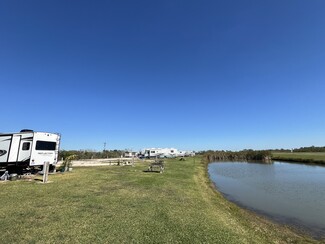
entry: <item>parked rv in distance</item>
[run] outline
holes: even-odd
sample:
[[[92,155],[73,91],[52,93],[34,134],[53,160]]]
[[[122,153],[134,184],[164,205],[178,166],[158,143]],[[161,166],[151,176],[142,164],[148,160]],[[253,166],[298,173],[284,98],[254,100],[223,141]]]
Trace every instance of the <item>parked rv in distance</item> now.
[[[30,167],[32,168],[37,167],[41,168],[44,164],[44,162],[49,162],[52,170],[56,164],[58,160],[58,155],[60,140],[60,135],[55,133],[39,132],[35,132],[31,130],[22,130],[17,133],[12,133],[0,134],[0,168],[20,169]]]
[[[139,157],[142,158],[171,158],[180,157],[195,156],[195,155],[194,151],[179,151],[178,149],[172,148],[146,148],[148,149],[144,149],[139,153]]]

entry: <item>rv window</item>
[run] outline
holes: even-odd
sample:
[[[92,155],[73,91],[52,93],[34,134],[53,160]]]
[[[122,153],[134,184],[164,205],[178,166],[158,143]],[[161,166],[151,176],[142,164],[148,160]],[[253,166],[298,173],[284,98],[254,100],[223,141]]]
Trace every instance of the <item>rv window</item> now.
[[[151,153],[155,153],[155,151],[151,151]]]
[[[24,142],[22,146],[22,150],[29,150],[30,148],[30,142]]]
[[[56,142],[42,141],[37,141],[36,144],[36,150],[47,150],[47,151],[51,150],[55,150],[56,148]]]

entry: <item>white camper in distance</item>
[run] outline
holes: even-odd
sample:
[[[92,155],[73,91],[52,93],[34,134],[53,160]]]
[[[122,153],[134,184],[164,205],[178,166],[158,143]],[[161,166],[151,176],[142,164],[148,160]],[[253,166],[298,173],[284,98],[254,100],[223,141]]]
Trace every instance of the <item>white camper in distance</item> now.
[[[141,151],[140,151],[139,155],[142,155],[139,157],[148,158],[153,158],[157,157],[162,158],[169,158],[180,157],[195,156],[195,155],[194,151],[179,151],[178,149],[172,148],[148,148]]]
[[[141,154],[146,158],[162,157],[176,157],[178,153],[178,150],[174,148],[148,148],[141,151],[143,152],[139,153]]]
[[[60,139],[60,135],[59,134],[43,132],[35,132],[31,130],[23,130],[18,133],[14,133],[0,134],[0,167],[4,168],[5,167],[15,166],[22,167],[33,167],[42,166],[45,162],[49,162],[52,167],[55,166],[58,160],[58,155]]]

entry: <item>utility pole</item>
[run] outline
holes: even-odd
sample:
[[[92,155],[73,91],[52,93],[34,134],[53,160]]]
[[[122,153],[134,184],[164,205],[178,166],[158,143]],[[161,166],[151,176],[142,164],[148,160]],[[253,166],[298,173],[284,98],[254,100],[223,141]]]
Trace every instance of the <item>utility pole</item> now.
[[[106,142],[104,142],[104,147],[103,151],[106,151]]]

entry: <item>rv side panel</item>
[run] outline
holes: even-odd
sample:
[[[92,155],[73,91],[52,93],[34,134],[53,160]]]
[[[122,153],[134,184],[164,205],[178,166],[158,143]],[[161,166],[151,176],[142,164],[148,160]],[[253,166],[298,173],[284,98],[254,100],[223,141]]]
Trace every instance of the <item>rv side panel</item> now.
[[[20,143],[21,135],[13,135],[11,144],[9,157],[8,162],[17,162],[18,157],[19,147]]]
[[[33,145],[32,146],[30,166],[39,166],[44,164],[44,162],[49,162],[51,165],[55,165],[57,163],[57,159],[58,151],[59,146],[58,146],[60,138],[58,134],[48,133],[39,132],[35,132],[34,135]]]
[[[7,135],[5,136],[0,136],[0,163],[7,163],[8,161],[9,152],[11,141],[12,136]]]

